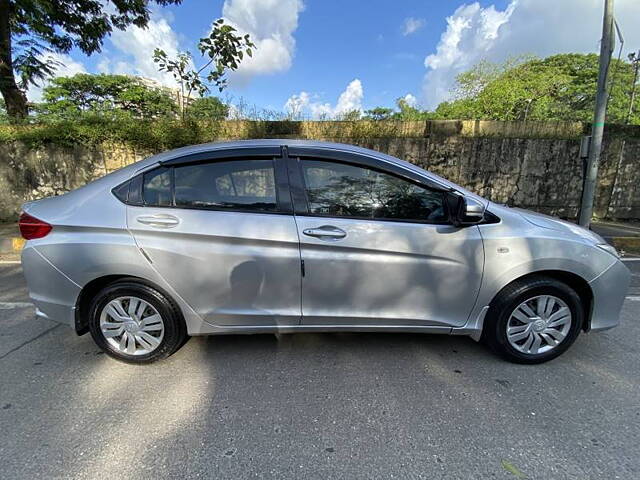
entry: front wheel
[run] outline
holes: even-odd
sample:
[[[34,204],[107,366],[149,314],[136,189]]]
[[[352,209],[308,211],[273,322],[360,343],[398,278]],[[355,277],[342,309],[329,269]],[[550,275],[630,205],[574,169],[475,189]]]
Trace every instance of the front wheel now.
[[[511,362],[532,364],[545,362],[558,356],[568,349],[578,336],[584,319],[584,311],[580,298],[576,292],[563,282],[544,276],[532,276],[512,283],[503,289],[491,304],[483,331],[483,338],[493,350]]]
[[[182,346],[186,338],[186,329],[177,306],[164,295],[155,289],[132,280],[123,280],[109,285],[99,292],[93,300],[90,309],[89,328],[95,343],[113,358],[129,363],[142,364],[150,363],[169,356]]]

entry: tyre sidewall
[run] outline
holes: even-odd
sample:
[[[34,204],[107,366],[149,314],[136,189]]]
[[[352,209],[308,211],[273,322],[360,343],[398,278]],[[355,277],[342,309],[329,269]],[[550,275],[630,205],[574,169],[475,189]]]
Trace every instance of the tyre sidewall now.
[[[495,305],[491,306],[489,314],[495,321],[491,327],[491,334],[487,339],[494,349],[509,360],[519,363],[541,363],[553,359],[565,352],[577,338],[583,325],[584,313],[580,298],[577,293],[563,283],[550,279],[541,279],[529,284],[523,283],[520,287],[510,291],[504,298],[499,298]],[[562,343],[549,351],[535,355],[522,353],[514,348],[509,342],[507,335],[507,325],[513,311],[523,302],[538,295],[552,295],[559,298],[565,302],[571,311],[572,321],[570,329]]]
[[[175,308],[160,292],[146,285],[130,282],[119,282],[105,288],[97,294],[91,304],[89,311],[89,330],[96,344],[110,356],[124,362],[139,364],[149,363],[168,356],[177,348],[183,340],[184,336],[180,327],[181,320],[176,313]],[[162,317],[165,331],[160,345],[150,353],[142,355],[129,355],[121,352],[112,346],[103,335],[100,326],[100,314],[109,302],[119,297],[126,297],[133,296],[140,298],[153,306]]]

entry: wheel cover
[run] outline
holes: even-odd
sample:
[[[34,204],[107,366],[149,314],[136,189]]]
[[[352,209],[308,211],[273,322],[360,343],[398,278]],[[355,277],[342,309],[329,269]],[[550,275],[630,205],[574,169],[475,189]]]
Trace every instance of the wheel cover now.
[[[136,356],[148,354],[156,350],[161,343],[164,336],[165,327],[162,317],[158,312],[156,308],[144,300],[133,296],[125,296],[111,300],[102,310],[100,316],[100,328],[103,336],[109,345],[117,351],[123,354]]]
[[[530,298],[519,305],[511,314],[507,323],[507,337],[509,344],[519,352],[532,355],[545,353],[555,348],[562,343],[568,334],[572,323],[572,314],[567,304],[560,298],[550,295],[541,295]]]

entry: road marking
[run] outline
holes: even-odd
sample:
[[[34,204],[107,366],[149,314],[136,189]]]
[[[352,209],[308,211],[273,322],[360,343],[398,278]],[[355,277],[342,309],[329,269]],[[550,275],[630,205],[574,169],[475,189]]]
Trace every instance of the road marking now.
[[[0,260],[0,264],[12,264],[10,265],[17,264],[21,264],[21,261],[16,261],[4,260]]]
[[[0,310],[6,310],[22,308],[29,308],[34,306],[32,303],[28,302],[0,302]]]
[[[640,301],[640,296],[627,296],[626,298],[627,300],[636,301]]]
[[[635,262],[640,261],[640,258],[622,258],[621,261],[624,262]]]

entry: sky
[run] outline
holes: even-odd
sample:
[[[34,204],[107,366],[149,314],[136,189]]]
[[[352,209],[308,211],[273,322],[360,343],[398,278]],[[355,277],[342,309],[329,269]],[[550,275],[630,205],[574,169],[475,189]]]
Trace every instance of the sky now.
[[[194,51],[198,39],[208,33],[212,22],[221,16],[243,33],[249,33],[257,47],[254,56],[229,75],[229,88],[220,96],[227,101],[308,118],[331,118],[352,110],[364,110],[378,106],[392,107],[400,96],[420,108],[432,109],[450,97],[456,75],[483,59],[499,62],[513,56],[528,54],[543,56],[567,52],[598,52],[602,25],[603,0],[502,0],[467,2],[456,0],[223,0],[184,0],[180,6],[154,7],[148,28],[131,27],[125,31],[115,31],[105,40],[102,52],[88,57],[75,49],[67,55],[55,54],[54,58],[61,63],[56,75],[71,75],[79,72],[126,73],[151,78],[171,86],[176,84],[167,73],[159,73],[152,59],[153,48],[160,47],[170,54],[186,50]],[[615,15],[624,39],[623,55],[640,48],[640,0],[615,0]],[[37,87],[27,92],[30,99],[37,101],[41,92]],[[195,65],[201,65],[200,59],[195,56]]]

